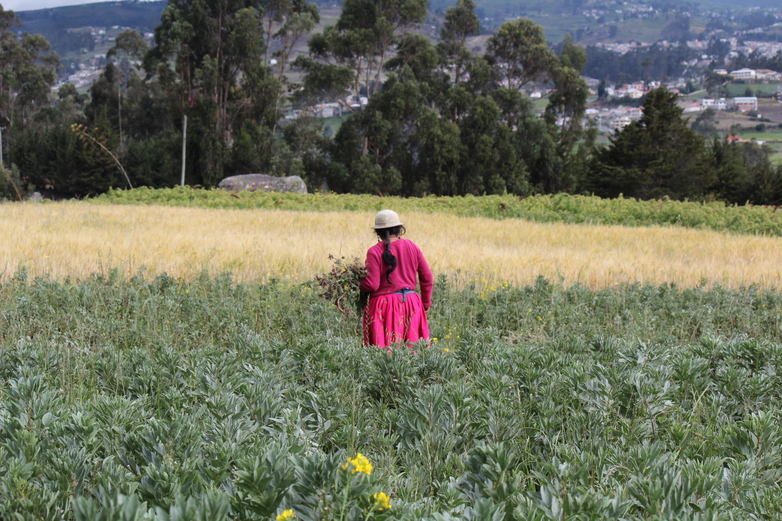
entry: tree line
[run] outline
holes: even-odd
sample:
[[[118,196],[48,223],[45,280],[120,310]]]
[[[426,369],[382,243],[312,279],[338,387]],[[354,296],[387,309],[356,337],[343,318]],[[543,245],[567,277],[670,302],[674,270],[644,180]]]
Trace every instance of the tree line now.
[[[304,0],[168,0],[150,49],[136,31],[122,32],[108,54],[112,58],[86,96],[67,83],[49,100],[59,59],[40,35],[17,34],[18,20],[13,12],[0,10],[0,119],[6,168],[0,179],[0,196],[10,198],[37,189],[63,196],[88,196],[116,187],[191,185],[213,186],[226,176],[253,172],[301,176],[311,190],[411,196],[484,194],[589,193],[609,197],[720,199],[734,203],[777,204],[782,198],[782,172],[771,165],[765,148],[700,136],[688,127],[674,95],[660,88],[646,96],[643,118],[612,136],[608,144],[596,145],[597,129],[584,118],[589,90],[582,78],[587,52],[568,37],[554,52],[545,40],[542,28],[525,18],[506,22],[485,40],[485,51],[478,55],[467,48],[468,38],[481,32],[473,0],[460,0],[446,11],[437,43],[416,31],[427,16],[427,0],[344,0],[338,20],[322,32],[310,35],[321,19],[317,6]],[[337,102],[347,115],[334,135],[306,108],[325,101]],[[522,91],[533,84],[550,91],[542,115]],[[294,57],[296,46],[307,40],[308,52]],[[301,108],[298,118],[286,120],[284,112]]]

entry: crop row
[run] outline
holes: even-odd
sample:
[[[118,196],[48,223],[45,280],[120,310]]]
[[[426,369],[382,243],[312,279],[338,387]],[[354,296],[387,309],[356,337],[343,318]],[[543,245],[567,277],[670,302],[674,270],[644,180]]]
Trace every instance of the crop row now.
[[[509,195],[501,196],[484,196],[407,198],[344,194],[302,194],[255,192],[229,192],[221,189],[205,190],[182,187],[168,189],[155,189],[113,190],[90,201],[100,204],[144,204],[186,206],[209,208],[260,208],[305,211],[351,211],[374,212],[384,208],[393,208],[400,212],[441,213],[467,217],[518,218],[542,222],[557,222],[633,226],[681,226],[747,234],[782,235],[782,215],[773,207],[748,205],[744,206],[728,205],[720,202],[706,203],[664,200],[646,201],[625,198],[603,199],[598,197],[562,194],[533,196],[524,198]]]
[[[500,287],[488,294],[470,286],[459,290],[440,277],[430,318],[435,339],[430,345],[386,351],[360,346],[359,326],[317,295],[315,284],[236,284],[227,276],[179,280],[167,276],[122,278],[115,272],[81,281],[29,280],[23,271],[0,287],[0,519],[352,519],[494,519],[766,519],[780,516],[782,465],[780,313],[782,294],[756,289],[627,285],[605,290],[560,286],[541,279],[529,287]]]

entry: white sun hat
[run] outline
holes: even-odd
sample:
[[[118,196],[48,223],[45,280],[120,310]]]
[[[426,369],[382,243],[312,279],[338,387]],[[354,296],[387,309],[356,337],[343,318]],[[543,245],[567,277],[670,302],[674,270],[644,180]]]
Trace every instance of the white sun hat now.
[[[390,228],[398,226],[403,226],[403,222],[400,222],[398,214],[392,210],[385,209],[377,213],[375,217],[375,226],[372,227],[372,229],[381,229]]]

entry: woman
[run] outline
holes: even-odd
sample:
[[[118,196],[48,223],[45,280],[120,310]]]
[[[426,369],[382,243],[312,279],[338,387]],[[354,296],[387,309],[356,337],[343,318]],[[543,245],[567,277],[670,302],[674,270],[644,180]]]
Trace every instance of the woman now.
[[[368,250],[366,261],[367,276],[360,282],[360,291],[371,294],[363,315],[364,345],[384,347],[403,342],[410,344],[419,340],[429,338],[429,329],[426,314],[432,303],[433,280],[431,271],[421,251],[412,241],[400,238],[406,231],[396,212],[382,209],[375,217],[375,227],[379,242]],[[420,295],[414,291],[420,281]]]

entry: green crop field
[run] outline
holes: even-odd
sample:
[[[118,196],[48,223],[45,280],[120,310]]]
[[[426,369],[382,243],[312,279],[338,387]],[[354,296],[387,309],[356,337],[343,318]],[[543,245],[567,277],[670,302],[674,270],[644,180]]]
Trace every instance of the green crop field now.
[[[742,84],[732,83],[726,86],[730,97],[742,97],[746,95],[747,88],[752,91],[752,96],[755,96],[757,92],[772,94],[777,92],[779,88],[777,84],[760,84],[746,83]]]
[[[780,309],[782,294],[761,290],[624,285],[597,292],[577,285],[566,289],[542,279],[525,288],[501,287],[482,295],[472,287],[456,291],[447,279],[438,279],[431,316],[433,343],[386,351],[360,346],[358,319],[345,317],[318,295],[315,284],[233,284],[229,276],[176,280],[169,277],[121,279],[114,271],[76,283],[29,280],[22,270],[0,289],[0,519],[294,519],[497,519],[770,519],[779,517],[782,469]]]

